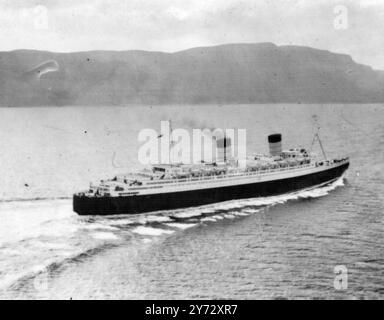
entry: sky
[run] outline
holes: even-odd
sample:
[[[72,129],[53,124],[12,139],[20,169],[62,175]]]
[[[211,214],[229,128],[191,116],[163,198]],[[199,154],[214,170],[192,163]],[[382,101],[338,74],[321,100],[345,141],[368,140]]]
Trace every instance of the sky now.
[[[384,69],[384,0],[378,0],[220,0],[24,0],[0,0],[0,51],[7,51],[17,49],[31,49],[64,52],[95,50],[129,50],[134,49],[173,52],[195,47],[232,43],[272,42],[278,45],[299,45],[313,47],[351,55],[356,62],[369,65],[376,69]]]

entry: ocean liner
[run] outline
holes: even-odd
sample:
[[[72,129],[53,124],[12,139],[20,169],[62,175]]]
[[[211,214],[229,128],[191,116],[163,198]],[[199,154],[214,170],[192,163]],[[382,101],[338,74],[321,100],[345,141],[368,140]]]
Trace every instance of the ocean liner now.
[[[231,157],[231,140],[225,137],[217,140],[218,153],[221,157],[221,161],[189,165],[185,164],[173,164],[155,165],[137,172],[119,175],[109,180],[103,180],[96,185],[91,184],[89,190],[75,194],[73,198],[73,210],[80,215],[97,215],[132,214],[197,206],[238,199],[273,196],[331,183],[343,175],[349,165],[348,157],[341,158],[327,159],[321,141],[317,135],[324,157],[321,158],[303,148],[282,150],[281,134],[273,134],[268,136],[269,148],[269,155],[263,155],[257,154],[247,158],[245,166],[239,166],[237,161]]]

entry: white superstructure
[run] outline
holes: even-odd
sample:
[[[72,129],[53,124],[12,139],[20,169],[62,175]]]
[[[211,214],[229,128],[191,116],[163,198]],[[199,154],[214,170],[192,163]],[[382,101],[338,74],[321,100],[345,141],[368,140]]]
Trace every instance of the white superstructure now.
[[[240,168],[234,160],[226,164],[220,165],[213,163],[204,163],[196,165],[172,164],[174,165],[156,165],[138,172],[126,174],[118,175],[111,179],[107,180],[103,180],[97,185],[91,185],[88,194],[95,196],[109,196],[113,197],[135,195],[153,194],[214,188],[285,179],[318,172],[337,166],[349,160],[347,158],[321,161],[314,156],[309,154],[305,149],[291,149],[286,151],[281,152],[279,156],[261,155],[256,155],[247,160],[246,168]]]

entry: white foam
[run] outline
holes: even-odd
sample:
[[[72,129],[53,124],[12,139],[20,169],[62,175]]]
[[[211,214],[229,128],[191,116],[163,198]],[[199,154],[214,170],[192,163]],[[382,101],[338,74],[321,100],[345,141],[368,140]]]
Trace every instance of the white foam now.
[[[170,227],[175,227],[181,229],[187,229],[195,226],[197,224],[191,223],[186,224],[178,223],[167,223],[166,225]]]
[[[272,197],[268,198],[269,197],[265,198],[256,198],[249,202],[247,205],[260,206],[264,206],[276,204],[279,200],[281,201],[282,199],[277,199],[276,197]]]
[[[96,232],[98,233],[93,233],[92,236],[93,238],[101,240],[117,240],[118,238],[115,234],[107,232]]]
[[[27,276],[35,274],[39,274],[45,272],[46,272],[47,268],[50,264],[52,264],[53,260],[49,260],[45,265],[43,264],[35,265],[28,269],[24,269],[24,272],[16,273],[12,274],[8,274],[0,279],[0,289],[4,289],[7,288],[18,281],[19,280]]]
[[[263,209],[246,209],[242,211],[242,213],[247,214],[247,215],[256,213],[261,211]]]
[[[172,221],[172,219],[166,216],[160,216],[152,215],[154,216],[149,216],[145,217],[145,220],[148,222],[165,222]]]
[[[44,272],[48,269],[46,268],[53,262],[50,260],[48,260],[46,264],[34,265],[36,266],[31,267],[31,273],[35,273],[36,274]]]
[[[211,222],[217,221],[215,218],[211,217],[207,217],[203,218],[199,221],[204,222],[210,221]]]
[[[297,196],[300,198],[308,198],[312,197],[312,195],[311,191],[303,191]]]
[[[215,219],[217,220],[221,220],[225,218],[224,217],[220,215],[215,215],[211,217]]]
[[[134,224],[135,222],[129,219],[120,219],[122,220],[118,220],[110,222],[109,221],[109,225],[125,225]]]
[[[291,193],[280,195],[278,196],[264,197],[249,199],[244,201],[243,204],[249,205],[260,206],[271,206],[284,203],[290,200],[295,200],[299,198],[307,198],[309,197],[314,198],[321,197],[327,195],[331,191],[335,189],[339,186],[343,186],[344,184],[343,178],[339,178],[339,179],[329,185],[323,186],[325,185],[320,185],[307,189]],[[243,211],[248,213],[248,209]]]
[[[119,230],[118,228],[108,225],[101,224],[97,223],[90,223],[92,224],[85,225],[81,228],[86,229],[95,230],[99,229],[112,230]]]
[[[8,287],[24,276],[28,274],[29,273],[21,273],[19,274],[10,274],[3,276],[2,277],[0,281],[0,289],[3,289]]]
[[[315,198],[324,196],[328,195],[328,191],[327,190],[323,190],[319,189],[320,190],[314,190],[310,192],[311,196]]]
[[[324,187],[320,189],[316,189],[305,191],[299,194],[299,197],[302,198],[315,198],[322,197],[328,195],[331,190],[334,190],[327,187]]]
[[[342,186],[346,185],[344,183],[344,175],[341,177],[329,186],[331,187],[332,186],[334,188],[341,186]]]
[[[174,217],[181,218],[187,218],[201,216],[202,212],[200,211],[191,211],[187,212],[182,212],[174,214],[173,215]]]
[[[233,214],[237,216],[248,216],[249,214],[242,212],[234,212]]]
[[[171,234],[175,231],[170,230],[166,230],[158,228],[154,228],[141,226],[138,226],[131,231],[133,232],[141,235],[158,236],[165,234]]]
[[[224,214],[224,218],[234,219],[236,217],[234,215],[230,214]]]
[[[141,224],[144,225],[148,223],[147,218],[146,220],[146,216],[137,216],[131,219],[133,223],[137,224]]]
[[[243,206],[242,204],[237,202],[237,203],[233,201],[234,202],[228,202],[218,205],[217,209],[222,210],[228,210],[241,208]]]
[[[204,211],[203,212],[204,214],[208,214],[213,213],[217,211],[215,208],[211,208],[211,209],[206,208],[202,210]]]

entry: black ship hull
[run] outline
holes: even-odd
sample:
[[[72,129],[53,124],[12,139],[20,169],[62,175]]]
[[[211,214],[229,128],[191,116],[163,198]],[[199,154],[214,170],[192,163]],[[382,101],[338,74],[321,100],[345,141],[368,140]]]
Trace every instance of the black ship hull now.
[[[91,197],[83,195],[74,195],[73,200],[73,210],[80,215],[102,215],[125,214],[132,214],[143,213],[152,211],[167,210],[197,206],[238,199],[272,196],[288,193],[311,187],[333,181],[342,175],[348,167],[350,163],[345,163],[339,166],[331,168],[318,172],[296,177],[255,183],[243,185],[237,185],[215,188],[176,192],[145,195],[113,197]]]

